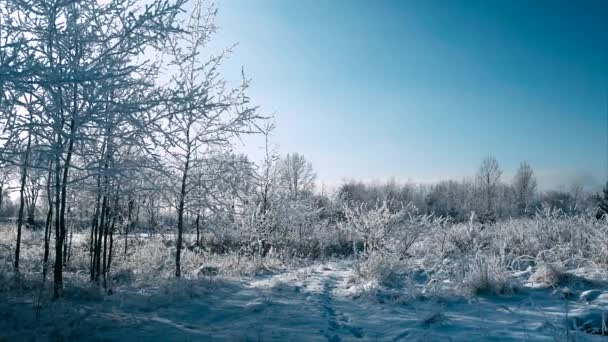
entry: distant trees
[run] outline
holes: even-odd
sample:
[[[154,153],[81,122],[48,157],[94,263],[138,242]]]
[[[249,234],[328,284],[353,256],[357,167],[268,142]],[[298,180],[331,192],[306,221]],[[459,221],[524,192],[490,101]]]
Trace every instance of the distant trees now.
[[[448,181],[442,181],[436,184],[430,186],[426,198],[427,211],[432,212],[439,216],[451,218],[457,220],[465,220],[472,210],[475,210],[474,199],[474,185],[467,181],[460,182],[450,180]]]
[[[513,190],[515,194],[516,207],[519,215],[525,215],[529,214],[531,204],[536,191],[537,183],[531,166],[526,162],[522,162],[519,167],[515,175],[513,182]]]
[[[427,185],[401,184],[391,181],[384,183],[364,183],[356,181],[347,181],[336,190],[336,196],[341,201],[361,204],[365,203],[369,207],[387,200],[390,210],[396,210],[404,204],[412,203],[422,211],[458,221],[464,221],[470,218],[471,212],[475,212],[477,220],[490,222],[496,219],[534,214],[539,207],[540,203],[544,202],[566,213],[581,212],[586,206],[584,191],[578,187],[572,187],[578,191],[562,192],[549,191],[541,194],[537,188],[537,181],[532,168],[527,162],[522,162],[516,172],[511,184],[501,182],[502,172],[495,158],[490,157],[483,160],[474,181],[465,179],[461,181],[447,180]]]
[[[373,196],[369,190],[368,186],[362,182],[352,181],[348,181],[343,184],[338,188],[337,193],[337,197],[341,200],[348,203],[368,203],[370,204],[377,201],[377,198],[370,198]]]
[[[607,218],[605,217],[608,216],[608,182],[606,182],[606,183],[602,190],[602,193],[595,195],[595,201],[597,205],[596,213],[596,217],[599,219]]]
[[[493,217],[495,214],[495,200],[500,179],[502,172],[499,167],[498,161],[493,157],[489,156],[483,160],[479,168],[476,178],[477,184],[480,190],[485,205],[486,215]]]
[[[558,210],[566,214],[574,213],[576,208],[576,201],[573,195],[567,191],[559,190],[548,190],[550,191],[543,192],[540,196],[540,202],[543,203],[553,209]]]
[[[292,198],[296,200],[304,193],[312,193],[315,184],[316,176],[313,170],[311,163],[305,159],[303,155],[296,153],[288,154],[284,158],[280,163],[280,178],[282,186],[287,190]]]

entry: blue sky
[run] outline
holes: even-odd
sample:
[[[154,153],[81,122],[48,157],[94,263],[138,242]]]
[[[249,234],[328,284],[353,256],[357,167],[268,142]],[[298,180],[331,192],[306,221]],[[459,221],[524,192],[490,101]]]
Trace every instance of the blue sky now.
[[[229,78],[235,76],[242,66],[253,80],[250,98],[266,112],[275,115],[277,127],[274,138],[282,153],[299,152],[312,161],[321,182],[333,184],[347,178],[370,180],[396,179],[428,182],[443,179],[473,177],[482,158],[490,154],[496,156],[508,181],[521,161],[526,160],[536,169],[541,187],[553,187],[579,181],[590,187],[604,182],[607,176],[608,140],[608,1],[493,1],[419,0],[415,1],[243,0],[220,0],[217,24],[221,27],[213,46],[238,45],[225,67]]]

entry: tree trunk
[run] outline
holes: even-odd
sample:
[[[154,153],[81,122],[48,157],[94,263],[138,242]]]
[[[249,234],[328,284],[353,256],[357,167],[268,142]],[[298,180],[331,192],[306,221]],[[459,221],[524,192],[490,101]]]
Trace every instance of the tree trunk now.
[[[62,252],[66,229],[65,216],[67,192],[67,183],[69,175],[69,171],[74,143],[74,136],[76,128],[76,124],[73,117],[70,124],[70,137],[65,161],[63,171],[63,179],[61,180],[60,172],[61,174],[60,158],[59,153],[56,157],[56,172],[55,179],[56,201],[55,205],[56,211],[56,217],[55,222],[56,234],[55,241],[56,239],[54,274],[54,298],[60,298],[63,294],[63,257]]]
[[[54,277],[54,298],[58,298],[62,296],[63,283],[62,278],[62,269],[63,263],[62,264],[63,238],[60,227],[61,194],[60,171],[61,173],[60,156],[57,154],[55,162],[55,213],[55,254]]]
[[[28,226],[33,227],[35,226],[36,205],[34,201],[28,208],[27,215],[27,222]]]
[[[125,225],[124,248],[124,257],[126,258],[127,253],[128,249],[128,236],[131,224],[132,224],[132,213],[134,206],[134,199],[130,198],[128,202],[128,203],[127,224]]]
[[[44,244],[44,248],[43,269],[43,273],[46,277],[46,272],[49,255],[49,249],[51,232],[52,232],[51,228],[52,222],[52,215],[53,211],[52,206],[50,206],[47,213],[46,221],[45,225]]]
[[[95,280],[98,284],[99,280],[99,276],[103,274],[105,277],[106,257],[106,248],[107,238],[109,203],[108,205],[110,191],[109,188],[109,182],[108,175],[110,152],[111,154],[109,137],[110,133],[110,129],[108,127],[106,133],[108,137],[105,142],[104,171],[103,199],[102,202],[101,214],[98,225],[98,234],[96,251]],[[102,253],[102,246],[103,248],[103,256]],[[102,256],[103,258],[103,264],[102,261]]]
[[[99,283],[99,277],[102,271],[101,264],[103,241],[105,222],[107,207],[107,197],[105,194],[103,197],[101,211],[97,228],[97,239],[95,263],[95,281]]]
[[[175,273],[176,277],[181,277],[181,267],[180,260],[181,256],[182,242],[183,224],[185,201],[187,180],[190,158],[189,147],[186,156],[186,160],[184,166],[184,171],[181,183],[180,198],[178,209],[178,233],[176,247],[176,269]]]
[[[91,282],[95,281],[97,260],[99,256],[97,247],[98,241],[99,220],[102,189],[101,188],[101,173],[98,173],[97,177],[96,186],[96,196],[95,207],[93,217],[91,224],[90,251],[90,280]],[[105,143],[104,143],[102,155],[105,155]]]
[[[73,235],[74,227],[72,224],[69,229],[69,236],[67,241],[65,245],[66,245],[64,256],[64,265],[67,266],[71,258],[72,252]]]
[[[20,202],[18,218],[17,227],[17,234],[14,265],[15,272],[19,272],[20,247],[22,224],[23,226],[24,212],[25,200],[24,195],[26,183],[29,158],[31,143],[31,131],[28,135],[27,144],[26,148],[24,161],[20,183]]]
[[[196,246],[199,247],[200,245],[200,213],[197,213],[196,222]]]
[[[53,205],[51,195],[52,169],[54,165],[50,161],[47,179],[46,190],[47,194],[48,210],[45,223],[44,244],[43,269],[42,268],[43,282],[43,287],[45,283],[48,270],[48,262],[50,250],[50,240],[52,229],[51,230],[52,225]]]
[[[116,213],[114,213],[111,226],[109,230],[109,241],[110,239],[109,245],[108,262],[107,260],[106,274],[104,277],[104,288],[108,290],[107,284],[107,280],[105,280],[109,277],[112,258],[113,250],[113,234],[115,227],[116,217]]]
[[[107,258],[108,244],[109,222],[109,210],[106,210],[107,215],[105,219],[105,223],[103,226],[104,233],[103,236],[103,262],[102,267],[103,283],[103,287],[107,289],[107,281],[106,277],[107,273]]]
[[[139,221],[140,205],[138,202],[136,205],[135,215],[135,219],[133,223],[133,228],[137,228],[139,225]]]
[[[1,214],[2,209],[4,194],[4,184],[1,184],[0,187],[0,216]]]
[[[69,239],[68,234],[66,234],[67,240],[64,240],[63,257],[63,263],[65,267],[67,264],[68,253],[69,243]],[[66,229],[66,233],[67,233],[69,229],[70,228]]]
[[[89,259],[90,280],[94,282],[95,270],[95,264],[97,233],[97,219],[99,207],[99,195],[94,212],[92,221],[91,226],[91,230],[89,248],[89,253],[90,261]]]

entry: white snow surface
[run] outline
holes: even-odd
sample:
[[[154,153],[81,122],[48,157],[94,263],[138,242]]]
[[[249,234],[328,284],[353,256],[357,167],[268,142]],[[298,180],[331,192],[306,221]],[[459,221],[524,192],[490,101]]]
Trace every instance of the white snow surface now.
[[[35,301],[16,298],[0,305],[0,341],[47,340],[173,341],[518,341],[584,341],[605,340],[601,336],[566,329],[568,322],[576,322],[580,326],[608,312],[608,288],[582,289],[566,301],[562,290],[525,287],[512,296],[488,297],[427,298],[415,295],[405,301],[380,290],[364,290],[372,284],[354,284],[353,262],[336,261],[240,279],[214,278],[175,281],[156,288],[121,288],[113,294],[93,299],[72,294],[62,300],[46,304],[36,318]]]

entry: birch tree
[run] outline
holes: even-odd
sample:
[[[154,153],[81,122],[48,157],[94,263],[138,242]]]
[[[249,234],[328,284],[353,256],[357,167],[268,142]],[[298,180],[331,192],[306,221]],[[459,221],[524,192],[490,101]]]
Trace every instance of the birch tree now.
[[[176,199],[177,227],[175,270],[175,277],[181,277],[181,254],[184,224],[184,215],[189,205],[189,196],[196,185],[190,171],[211,153],[223,149],[230,149],[234,139],[241,135],[258,132],[254,123],[262,118],[250,104],[246,92],[250,82],[243,76],[241,85],[231,89],[219,73],[219,66],[229,53],[230,49],[221,52],[217,55],[206,58],[203,53],[216,29],[214,22],[217,11],[213,5],[207,6],[201,1],[195,1],[190,15],[184,22],[185,31],[171,38],[167,46],[167,53],[171,58],[168,71],[171,75],[167,87],[170,100],[164,110],[165,120],[157,127],[160,134],[156,139],[163,150],[170,169],[166,172],[176,183],[170,189],[178,189],[173,193]]]

